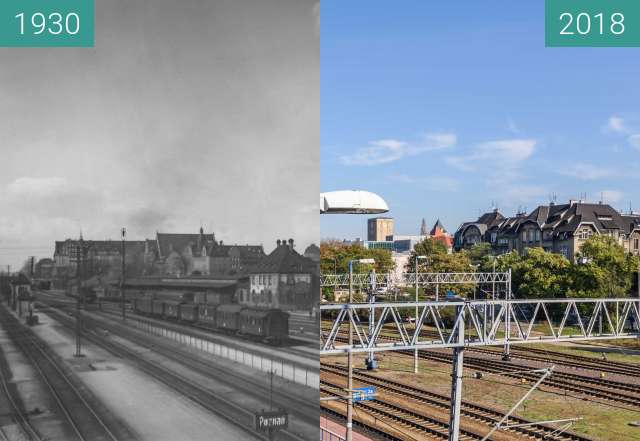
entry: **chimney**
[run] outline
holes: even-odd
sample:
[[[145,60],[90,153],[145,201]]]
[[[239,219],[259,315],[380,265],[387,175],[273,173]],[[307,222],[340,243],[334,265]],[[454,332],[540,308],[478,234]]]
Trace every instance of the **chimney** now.
[[[289,247],[292,251],[294,248],[294,240],[291,238],[288,241]]]
[[[281,245],[281,241],[279,238],[277,241],[277,246],[279,247]]]

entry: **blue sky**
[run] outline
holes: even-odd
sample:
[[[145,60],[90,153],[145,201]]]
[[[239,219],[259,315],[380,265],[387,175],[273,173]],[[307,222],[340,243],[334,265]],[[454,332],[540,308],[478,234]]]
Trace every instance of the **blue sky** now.
[[[326,0],[321,6],[321,190],[364,189],[377,192],[388,201],[398,234],[417,234],[423,216],[431,226],[438,217],[451,232],[463,221],[475,218],[495,201],[504,215],[512,215],[519,206],[532,209],[555,193],[559,203],[586,192],[588,201],[603,199],[618,209],[640,208],[640,48],[544,48],[544,1],[374,2]],[[322,238],[349,238],[367,235],[364,216],[322,216],[321,223]]]

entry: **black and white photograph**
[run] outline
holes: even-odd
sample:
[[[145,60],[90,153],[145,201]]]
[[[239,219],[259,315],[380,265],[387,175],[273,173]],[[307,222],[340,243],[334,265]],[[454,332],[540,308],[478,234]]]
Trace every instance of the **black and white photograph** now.
[[[96,0],[94,47],[0,47],[0,440],[7,441],[222,441],[255,440],[302,441],[319,439],[319,340],[320,238],[318,209],[320,149],[319,1],[308,0]]]

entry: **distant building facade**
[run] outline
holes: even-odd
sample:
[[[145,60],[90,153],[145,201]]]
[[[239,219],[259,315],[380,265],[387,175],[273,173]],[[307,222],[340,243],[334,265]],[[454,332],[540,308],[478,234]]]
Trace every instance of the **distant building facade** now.
[[[183,276],[193,275],[202,276],[243,274],[265,257],[262,245],[227,245],[220,241],[216,241],[215,234],[205,234],[201,227],[198,234],[156,233],[156,239],[145,241],[144,259],[148,274]]]
[[[385,217],[377,217],[373,218],[369,218],[367,222],[368,227],[367,240],[373,242],[382,241],[386,241],[388,236],[393,236],[394,232],[394,222],[393,218]]]
[[[77,250],[82,247],[85,251],[81,257],[83,264],[82,271],[87,275],[102,274],[114,269],[120,270],[121,262],[122,241],[113,240],[100,241],[90,240],[79,240],[67,239],[63,241],[56,241],[53,259],[52,276],[58,278],[75,277],[77,268],[78,257]],[[145,241],[125,241],[125,260],[131,262],[141,261],[145,246]]]
[[[278,240],[276,248],[257,265],[249,271],[249,291],[239,298],[239,303],[255,307],[274,308],[285,310],[309,310],[317,301],[319,289],[319,267],[318,263],[299,254],[294,248],[294,239]]]
[[[469,247],[481,242],[489,243],[496,254],[503,254],[515,250],[522,254],[528,247],[540,247],[547,251],[559,253],[574,262],[583,242],[593,235],[607,235],[612,237],[631,254],[640,255],[640,216],[634,214],[623,215],[609,205],[601,203],[588,203],[571,199],[568,204],[556,204],[542,205],[529,213],[518,213],[513,217],[504,217],[497,209],[482,215],[475,221],[463,223],[455,233],[454,248],[458,250]]]

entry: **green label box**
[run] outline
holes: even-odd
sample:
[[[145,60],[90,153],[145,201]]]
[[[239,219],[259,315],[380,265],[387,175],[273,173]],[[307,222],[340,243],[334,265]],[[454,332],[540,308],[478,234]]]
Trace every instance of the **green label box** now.
[[[94,0],[0,0],[0,46],[7,47],[94,47]]]
[[[633,47],[640,46],[640,0],[545,0],[545,47]]]

